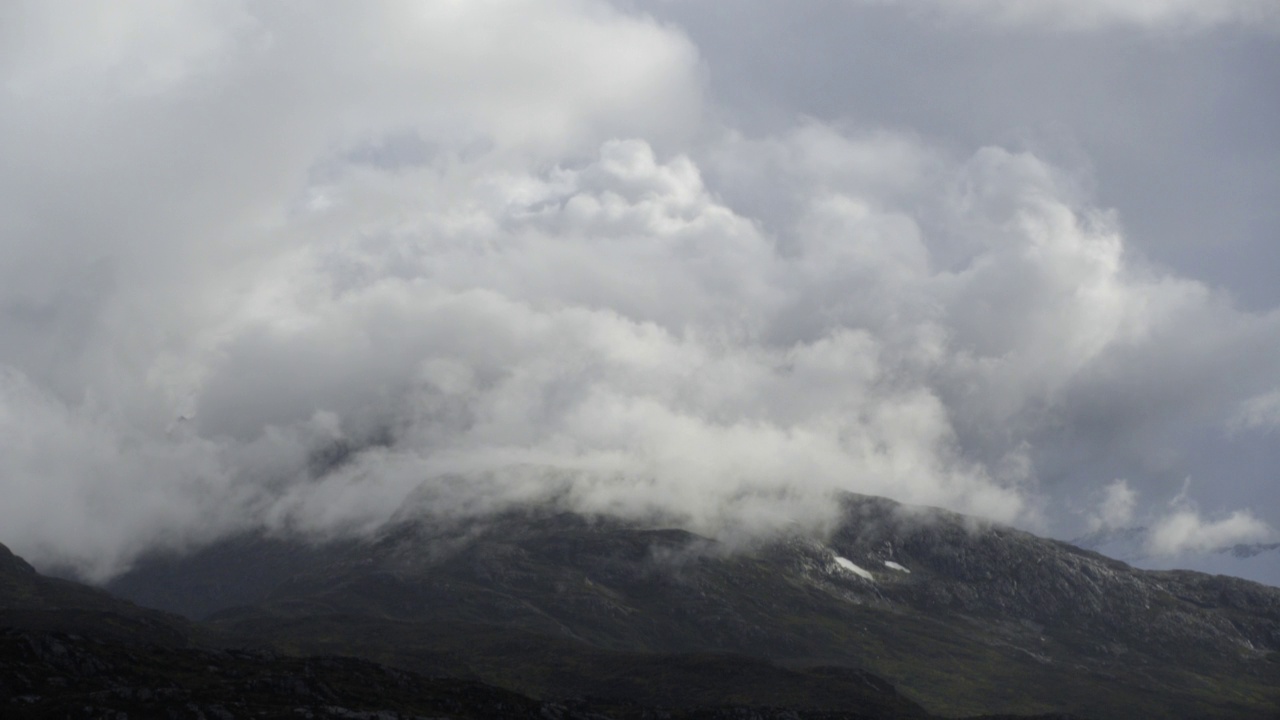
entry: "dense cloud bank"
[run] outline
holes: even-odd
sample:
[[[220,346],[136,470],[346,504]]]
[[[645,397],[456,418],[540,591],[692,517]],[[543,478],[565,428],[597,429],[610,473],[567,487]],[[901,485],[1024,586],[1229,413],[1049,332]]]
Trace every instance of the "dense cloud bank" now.
[[[155,543],[179,547],[254,525],[313,533],[364,532],[402,513],[474,514],[529,501],[648,518],[723,535],[823,527],[839,489],[943,506],[1034,527],[1160,523],[1156,550],[1172,552],[1270,536],[1272,521],[1242,509],[1207,515],[1161,471],[1149,479],[1070,471],[1070,467],[1147,468],[1194,432],[1252,439],[1275,430],[1280,363],[1280,314],[1241,312],[1224,293],[1146,263],[1128,251],[1118,214],[1095,206],[1079,177],[1030,153],[990,146],[958,152],[906,131],[803,118],[781,133],[745,134],[706,100],[706,66],[680,29],[588,0],[346,4],[304,14],[297,7],[224,3],[101,5],[9,4],[0,26],[23,29],[1,58],[0,132],[7,160],[0,185],[0,539],[41,563],[66,563],[103,578]]]

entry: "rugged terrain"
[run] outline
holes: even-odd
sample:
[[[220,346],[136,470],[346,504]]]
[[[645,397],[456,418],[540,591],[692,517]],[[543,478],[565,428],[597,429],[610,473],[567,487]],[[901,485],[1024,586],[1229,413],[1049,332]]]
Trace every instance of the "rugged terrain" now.
[[[722,712],[803,713],[794,717],[896,717],[1069,714],[1091,718],[1171,717],[1272,718],[1280,716],[1280,589],[1193,572],[1145,572],[1074,546],[938,510],[904,507],[886,500],[851,495],[843,499],[844,521],[827,537],[793,535],[735,548],[691,533],[543,509],[468,521],[404,520],[370,538],[318,543],[258,534],[236,537],[184,556],[153,556],[110,585],[112,593],[175,615],[146,611],[70,583],[41,578],[89,603],[117,603],[126,610],[96,610],[155,624],[152,646],[176,648],[163,634],[181,637],[185,653],[223,652],[246,645],[267,646],[270,653],[218,657],[271,675],[275,663],[296,663],[284,674],[319,673],[339,655],[367,662],[344,672],[391,673],[384,677],[445,678],[570,711],[619,717]],[[8,623],[25,633],[52,631],[28,618]],[[395,712],[424,712],[404,703]]]

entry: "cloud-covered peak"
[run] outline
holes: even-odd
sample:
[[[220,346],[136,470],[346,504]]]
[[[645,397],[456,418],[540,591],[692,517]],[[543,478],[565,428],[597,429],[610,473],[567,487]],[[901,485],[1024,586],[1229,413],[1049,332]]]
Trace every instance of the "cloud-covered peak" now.
[[[1098,522],[1114,526],[1174,492],[1186,437],[1221,429],[1274,390],[1280,355],[1280,315],[1239,310],[1224,293],[1146,262],[1132,249],[1118,213],[1100,207],[1075,173],[1033,152],[988,144],[962,149],[915,132],[815,117],[752,130],[709,103],[699,51],[681,29],[599,2],[379,3],[296,16],[288,7],[123,10],[113,26],[73,32],[61,8],[39,4],[16,9],[59,40],[18,44],[4,57],[0,125],[10,142],[0,205],[0,523],[6,543],[39,562],[63,562],[104,577],[154,543],[180,547],[251,525],[316,533],[360,533],[410,511],[470,515],[529,501],[648,518],[721,535],[824,527],[842,489],[937,505],[1039,528],[1066,526],[1093,511],[1071,503],[1114,479]],[[1227,516],[1227,525],[1170,521],[1170,543],[1247,536],[1270,518]]]

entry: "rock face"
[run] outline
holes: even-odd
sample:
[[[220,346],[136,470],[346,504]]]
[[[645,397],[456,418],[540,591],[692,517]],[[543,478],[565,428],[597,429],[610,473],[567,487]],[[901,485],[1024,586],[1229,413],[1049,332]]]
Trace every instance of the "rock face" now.
[[[400,522],[370,540],[314,545],[278,538],[243,536],[185,558],[154,558],[111,586],[126,597],[193,616],[209,616],[209,626],[229,634],[267,639],[294,652],[352,654],[424,672],[454,672],[542,697],[589,695],[667,706],[690,706],[726,697],[748,704],[831,710],[879,682],[885,687],[861,700],[881,712],[911,713],[906,697],[939,714],[1071,712],[1086,717],[1276,717],[1280,712],[1280,590],[1236,579],[1185,572],[1147,572],[1074,546],[938,510],[904,507],[881,498],[844,497],[844,522],[828,537],[782,537],[752,547],[731,547],[689,533],[551,511],[514,513],[467,523]],[[687,658],[726,655],[784,668],[796,676],[702,663]]]

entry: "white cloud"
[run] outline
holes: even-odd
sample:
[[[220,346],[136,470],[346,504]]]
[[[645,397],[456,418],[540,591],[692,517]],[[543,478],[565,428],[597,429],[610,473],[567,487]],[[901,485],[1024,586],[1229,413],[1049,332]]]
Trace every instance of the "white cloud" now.
[[[10,368],[0,367],[0,477],[6,500],[0,511],[0,525],[9,541],[42,562],[77,567],[91,577],[105,577],[155,542],[178,548],[209,539],[236,526],[259,488],[236,484],[223,474],[216,444],[201,439],[147,436],[119,423],[112,410],[90,400],[72,407],[49,395]]]
[[[41,562],[72,562],[101,577],[153,542],[187,544],[250,523],[322,532],[362,532],[407,509],[464,514],[542,498],[629,516],[653,513],[706,532],[765,532],[799,522],[821,527],[834,511],[832,492],[852,489],[1033,524],[1043,506],[1038,465],[1046,438],[1067,427],[1096,449],[1090,422],[1097,415],[1160,437],[1165,418],[1217,412],[1269,387],[1280,359],[1246,350],[1275,346],[1280,318],[1242,313],[1202,284],[1144,268],[1129,254],[1116,216],[1093,207],[1067,175],[1036,156],[993,147],[958,156],[904,131],[864,131],[808,120],[783,133],[749,135],[704,119],[698,53],[678,31],[593,1],[341,5],[303,17],[282,6],[212,6],[207,14],[130,7],[108,28],[71,26],[43,4],[20,7],[57,40],[16,45],[0,59],[9,82],[0,98],[0,131],[22,139],[0,177],[0,479],[2,540]],[[1104,522],[1132,515],[1135,491],[1124,483],[1107,489]],[[1229,534],[1203,522],[1182,535]]]
[[[1095,514],[1090,519],[1090,528],[1091,532],[1125,528],[1132,524],[1137,504],[1138,494],[1126,480],[1119,479],[1103,488],[1103,496]]]
[[[1250,398],[1241,404],[1230,420],[1229,425],[1234,431],[1252,430],[1275,431],[1280,430],[1280,389]]]
[[[1183,505],[1174,509],[1151,527],[1147,541],[1149,551],[1155,554],[1168,556],[1217,550],[1239,543],[1255,542],[1267,539],[1273,533],[1271,528],[1248,511],[1236,511],[1216,520],[1206,520],[1194,506]]]
[[[871,4],[895,4],[914,11],[923,11],[963,18],[972,18],[1004,26],[1032,26],[1065,30],[1095,30],[1114,26],[1162,29],[1199,29],[1223,25],[1241,25],[1272,24],[1280,19],[1280,9],[1270,0],[854,0]]]

